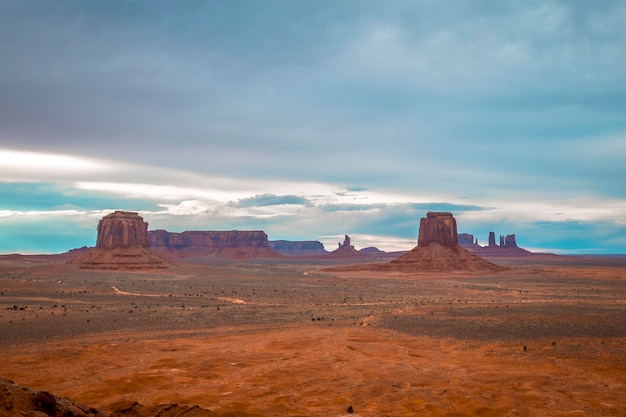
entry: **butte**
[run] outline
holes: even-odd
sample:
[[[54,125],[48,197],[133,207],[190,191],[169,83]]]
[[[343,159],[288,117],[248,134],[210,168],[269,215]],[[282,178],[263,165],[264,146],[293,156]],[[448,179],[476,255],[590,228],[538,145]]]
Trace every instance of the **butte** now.
[[[498,271],[504,268],[489,262],[472,254],[458,245],[458,237],[456,220],[450,212],[428,212],[426,218],[421,218],[418,239],[418,246],[391,262],[389,268],[396,271],[407,272],[434,271]]]
[[[161,268],[168,268],[169,262],[151,250],[149,246],[147,229],[148,225],[136,212],[116,211],[104,217],[98,222],[96,247],[91,249],[71,262],[83,269],[126,270],[135,270]]]

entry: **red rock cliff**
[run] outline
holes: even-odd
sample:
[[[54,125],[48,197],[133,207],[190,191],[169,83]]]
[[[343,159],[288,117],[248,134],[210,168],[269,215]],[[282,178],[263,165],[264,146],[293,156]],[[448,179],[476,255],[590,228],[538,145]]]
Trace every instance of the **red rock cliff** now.
[[[183,257],[212,255],[233,258],[277,257],[281,256],[270,248],[267,234],[262,231],[187,231],[179,233],[163,230],[148,231],[148,239],[150,246],[160,253]]]
[[[443,246],[450,247],[456,247],[458,243],[457,226],[456,221],[452,214],[448,212],[428,212],[426,218],[421,218],[418,241],[418,246],[424,247],[429,245],[434,242],[438,243]]]
[[[136,246],[149,247],[147,228],[149,223],[143,221],[143,218],[135,212],[116,211],[104,217],[98,222],[96,247],[103,249],[112,249],[120,247],[125,248]]]
[[[77,264],[80,268],[89,269],[119,270],[164,268],[168,267],[168,262],[152,251],[149,246],[147,229],[148,225],[138,213],[133,212],[116,211],[100,219],[97,228],[98,233],[95,248],[90,249],[71,262]]]

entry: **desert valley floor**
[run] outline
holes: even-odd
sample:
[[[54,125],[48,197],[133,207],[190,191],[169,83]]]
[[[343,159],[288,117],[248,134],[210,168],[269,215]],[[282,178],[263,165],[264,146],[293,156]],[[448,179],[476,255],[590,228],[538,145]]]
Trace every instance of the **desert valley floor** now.
[[[135,272],[109,272],[82,270],[52,258],[2,257],[0,264],[0,377],[33,390],[43,390],[92,407],[109,416],[126,403],[195,405],[211,411],[211,416],[416,416],[626,416],[626,258],[536,257],[494,260],[510,269],[492,273],[413,273],[327,270],[328,265],[313,262],[203,263],[181,262],[165,270]],[[19,416],[19,409],[0,404],[0,415]]]

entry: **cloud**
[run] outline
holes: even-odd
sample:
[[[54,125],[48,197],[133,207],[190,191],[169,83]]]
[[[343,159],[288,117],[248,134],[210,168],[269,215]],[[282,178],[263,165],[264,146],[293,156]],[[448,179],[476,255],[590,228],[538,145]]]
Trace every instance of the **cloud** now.
[[[305,205],[310,204],[310,201],[303,197],[295,195],[285,195],[265,194],[257,195],[248,198],[240,199],[235,203],[236,206],[241,208],[270,206],[281,205]]]
[[[125,198],[113,193],[105,193],[89,190],[83,190],[67,183],[39,182],[0,182],[0,194],[3,198],[3,202],[0,208],[15,214],[45,211],[45,212],[69,210],[97,210],[121,208],[126,207],[135,210],[152,210],[157,208],[155,202],[145,198]]]
[[[368,187],[360,186],[349,186],[345,189],[349,192],[358,192],[367,191],[368,189]]]
[[[0,154],[1,208],[5,213],[74,210],[88,213],[123,207],[142,211],[161,227],[221,226],[266,228],[284,237],[334,236],[352,230],[356,235],[406,239],[414,234],[418,219],[428,210],[453,211],[465,230],[483,233],[491,224],[514,232],[533,222],[548,221],[564,233],[578,221],[591,225],[608,220],[623,224],[626,168],[621,158],[626,130],[626,89],[623,82],[626,6],[622,1],[606,0],[601,3],[531,0],[527,2],[392,2],[364,1],[230,3],[119,2],[114,4],[25,1],[0,3],[0,38],[5,39],[0,74]],[[609,238],[588,245],[612,249],[619,239]]]

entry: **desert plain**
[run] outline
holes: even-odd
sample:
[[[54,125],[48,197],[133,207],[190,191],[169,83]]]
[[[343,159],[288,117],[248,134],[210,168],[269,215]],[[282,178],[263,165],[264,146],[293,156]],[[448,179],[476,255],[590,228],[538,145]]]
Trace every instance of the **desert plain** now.
[[[180,261],[166,269],[125,272],[84,270],[54,257],[0,257],[0,377],[33,390],[44,390],[111,415],[130,402],[198,406],[211,412],[194,408],[186,415],[246,416],[626,416],[626,257],[538,256],[490,260],[508,269],[494,272],[382,272],[359,265],[353,269],[338,268],[327,261],[278,259],[246,262]],[[6,411],[0,407],[0,415],[18,415],[18,408]]]

